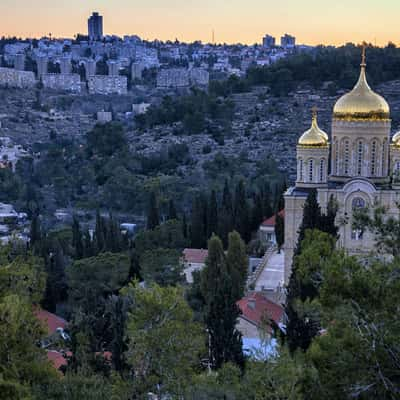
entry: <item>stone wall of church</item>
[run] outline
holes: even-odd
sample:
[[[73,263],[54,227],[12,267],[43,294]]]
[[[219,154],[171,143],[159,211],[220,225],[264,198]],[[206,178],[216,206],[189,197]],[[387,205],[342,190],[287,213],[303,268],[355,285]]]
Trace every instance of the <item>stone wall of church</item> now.
[[[297,245],[298,233],[303,217],[303,210],[304,204],[307,198],[307,194],[299,195],[294,195],[293,192],[294,188],[290,188],[285,195],[285,240],[284,245],[285,267],[284,275],[285,279],[285,284],[288,284],[291,273],[294,252]]]
[[[390,121],[346,121],[334,120],[332,124],[332,144],[331,173],[334,178],[338,178],[342,181],[354,177],[365,177],[377,182],[387,179],[389,172],[389,142],[391,125]]]

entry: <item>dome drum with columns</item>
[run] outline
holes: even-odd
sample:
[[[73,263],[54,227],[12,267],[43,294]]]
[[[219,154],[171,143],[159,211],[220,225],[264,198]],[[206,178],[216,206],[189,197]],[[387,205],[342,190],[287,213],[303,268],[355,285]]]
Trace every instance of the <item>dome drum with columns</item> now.
[[[341,97],[334,106],[332,118],[332,128],[329,142],[328,135],[318,127],[316,110],[313,110],[311,128],[300,137],[297,147],[297,178],[295,186],[289,189],[285,195],[285,281],[289,280],[294,250],[297,245],[298,231],[302,221],[304,203],[311,189],[316,189],[322,211],[326,210],[329,201],[332,197],[338,205],[338,213],[336,223],[339,229],[339,245],[352,254],[361,254],[371,251],[374,245],[374,239],[369,233],[353,230],[353,210],[363,207],[367,208],[377,204],[385,205],[391,215],[399,215],[397,204],[400,200],[400,131],[390,140],[391,130],[390,107],[384,98],[374,92],[368,84],[366,74],[365,49],[363,51],[360,76],[353,90]]]

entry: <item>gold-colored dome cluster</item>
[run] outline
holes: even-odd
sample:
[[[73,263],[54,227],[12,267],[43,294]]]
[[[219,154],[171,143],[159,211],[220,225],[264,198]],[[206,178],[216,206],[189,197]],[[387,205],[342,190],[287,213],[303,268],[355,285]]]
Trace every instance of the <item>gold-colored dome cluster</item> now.
[[[365,49],[364,47],[362,59],[360,76],[358,82],[351,92],[347,93],[338,100],[334,108],[333,115],[334,119],[345,120],[386,120],[390,119],[390,108],[385,99],[373,91],[368,84],[366,77]]]
[[[317,113],[315,108],[313,112],[311,128],[304,133],[300,138],[298,143],[300,146],[311,147],[323,147],[328,145],[328,137],[327,133],[320,129],[318,125],[317,118]]]
[[[393,136],[392,141],[392,145],[396,147],[400,148],[400,131],[398,132]]]

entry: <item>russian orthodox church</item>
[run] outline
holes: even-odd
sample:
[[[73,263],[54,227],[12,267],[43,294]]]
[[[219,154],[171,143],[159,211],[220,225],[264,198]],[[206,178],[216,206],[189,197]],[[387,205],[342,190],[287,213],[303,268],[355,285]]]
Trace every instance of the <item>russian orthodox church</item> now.
[[[326,212],[328,204],[331,198],[335,200],[337,207],[336,225],[339,231],[338,246],[345,249],[351,254],[362,254],[370,252],[374,245],[374,238],[371,233],[354,229],[353,218],[353,211],[362,208],[371,208],[378,204],[386,207],[389,215],[399,215],[397,204],[400,200],[400,131],[390,141],[391,129],[390,108],[385,99],[373,91],[367,83],[365,55],[365,50],[363,54],[359,79],[354,88],[338,100],[334,107],[330,138],[318,125],[316,111],[314,111],[310,128],[300,137],[297,147],[297,179],[294,187],[289,188],[285,195],[285,283],[287,284],[290,277],[294,250],[297,244],[298,232],[303,216],[303,207],[311,189],[316,189],[321,212]]]

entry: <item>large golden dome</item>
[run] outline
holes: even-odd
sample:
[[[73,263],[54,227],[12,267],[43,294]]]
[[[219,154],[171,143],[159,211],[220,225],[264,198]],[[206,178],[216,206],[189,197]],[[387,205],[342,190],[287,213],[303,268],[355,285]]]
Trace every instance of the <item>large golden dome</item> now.
[[[313,112],[312,123],[311,128],[304,133],[300,138],[298,143],[300,146],[315,147],[328,146],[328,135],[324,131],[319,128],[317,121],[317,115],[315,109]]]
[[[361,65],[361,71],[359,79],[353,90],[340,98],[335,105],[332,118],[342,120],[386,120],[390,119],[390,107],[384,98],[374,92],[369,86],[366,77],[365,51],[363,51],[363,57]]]

